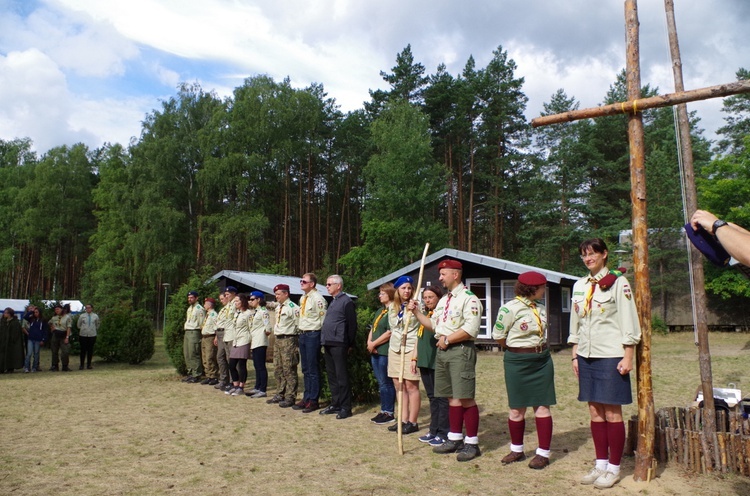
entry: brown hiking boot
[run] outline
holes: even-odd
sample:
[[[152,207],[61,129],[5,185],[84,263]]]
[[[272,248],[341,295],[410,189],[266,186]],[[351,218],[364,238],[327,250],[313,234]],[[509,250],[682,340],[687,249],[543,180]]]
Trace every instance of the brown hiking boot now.
[[[501,463],[504,465],[510,464],[516,462],[522,461],[526,459],[525,453],[521,452],[515,452],[511,451],[509,454],[502,458]]]
[[[548,466],[550,462],[548,458],[537,454],[529,463],[528,466],[533,469],[539,470],[543,469]]]

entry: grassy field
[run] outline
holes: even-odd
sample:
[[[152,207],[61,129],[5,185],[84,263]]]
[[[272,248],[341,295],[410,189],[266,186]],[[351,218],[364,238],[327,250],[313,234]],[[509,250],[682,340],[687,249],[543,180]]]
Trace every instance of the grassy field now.
[[[555,424],[551,465],[543,471],[532,471],[524,462],[502,467],[500,460],[508,451],[507,408],[500,353],[480,353],[478,390],[481,418],[479,438],[483,456],[469,463],[458,463],[453,456],[436,455],[416,438],[426,431],[428,408],[424,397],[420,419],[422,432],[404,437],[405,456],[398,456],[395,435],[368,421],[376,412],[376,405],[357,405],[352,418],[344,420],[293,411],[245,397],[229,397],[208,386],[183,384],[171,368],[158,338],[156,356],[146,364],[135,366],[95,363],[95,370],[66,373],[0,374],[0,495],[157,495],[309,494],[376,495],[385,494],[595,494],[600,492],[577,481],[591,467],[593,455],[586,407],[575,400],[577,387],[572,374],[568,349],[555,355],[558,404],[552,409]],[[687,405],[700,383],[697,352],[690,333],[653,338],[653,382],[656,407]],[[647,484],[632,481],[633,458],[623,460],[624,480],[608,492],[619,495],[750,494],[750,479],[736,476],[701,476],[690,474],[675,466],[658,467],[658,478]],[[750,395],[750,334],[713,334],[711,338],[712,364],[715,387],[733,383]],[[527,416],[526,453],[532,455],[537,443],[532,420]],[[633,404],[624,411],[628,417],[637,411]],[[45,352],[42,363],[49,365],[49,352]]]

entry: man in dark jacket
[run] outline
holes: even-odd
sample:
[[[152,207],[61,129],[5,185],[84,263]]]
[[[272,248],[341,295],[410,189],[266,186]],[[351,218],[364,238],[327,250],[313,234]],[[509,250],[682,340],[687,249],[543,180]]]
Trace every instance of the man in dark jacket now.
[[[327,278],[326,288],[333,299],[328,308],[321,330],[321,343],[324,348],[324,357],[332,399],[331,405],[320,412],[321,415],[336,414],[336,419],[344,419],[352,416],[352,397],[347,368],[347,357],[354,344],[357,328],[356,314],[354,304],[350,297],[343,292],[343,279],[338,275],[333,275]]]

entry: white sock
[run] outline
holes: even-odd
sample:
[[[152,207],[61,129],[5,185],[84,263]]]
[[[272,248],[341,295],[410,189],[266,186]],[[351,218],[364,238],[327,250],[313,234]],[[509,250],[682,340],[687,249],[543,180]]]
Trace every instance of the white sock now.
[[[545,450],[537,447],[536,454],[546,458],[550,458],[550,450]]]
[[[598,459],[596,461],[596,467],[597,469],[602,471],[606,471],[608,466],[608,462],[607,458],[602,460]]]
[[[464,442],[465,444],[469,444],[478,445],[478,438],[477,436],[473,437],[468,437],[468,436],[464,438]]]
[[[618,465],[613,465],[609,463],[608,463],[606,468],[607,472],[610,472],[616,475],[618,475],[620,471],[620,466]]]
[[[522,453],[524,450],[524,445],[515,445],[511,443],[510,446],[511,452]]]
[[[464,437],[462,433],[457,433],[449,432],[448,435],[448,439],[451,441],[461,441],[465,438]]]

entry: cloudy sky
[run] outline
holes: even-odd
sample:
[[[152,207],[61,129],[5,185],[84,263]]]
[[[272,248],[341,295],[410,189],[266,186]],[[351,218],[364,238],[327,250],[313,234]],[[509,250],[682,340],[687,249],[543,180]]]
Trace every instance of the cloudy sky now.
[[[539,115],[544,102],[560,87],[581,102],[581,108],[599,104],[625,63],[624,2],[612,0],[378,0],[21,0],[0,0],[0,139],[30,136],[41,153],[56,145],[83,142],[94,148],[106,142],[126,143],[139,133],[143,117],[173,95],[181,81],[198,81],[204,89],[226,96],[247,77],[265,73],[279,80],[289,75],[293,85],[302,88],[313,82],[321,83],[344,111],[360,108],[370,89],[386,88],[378,72],[394,67],[396,55],[409,43],[416,58],[432,74],[441,61],[457,76],[471,54],[483,68],[500,45],[517,64],[517,76],[524,76],[528,119]],[[734,81],[737,68],[750,68],[750,0],[674,0],[687,90]],[[673,91],[663,0],[640,0],[639,5],[642,80],[666,93]],[[690,104],[689,109],[698,111],[708,138],[723,124],[720,100]]]

